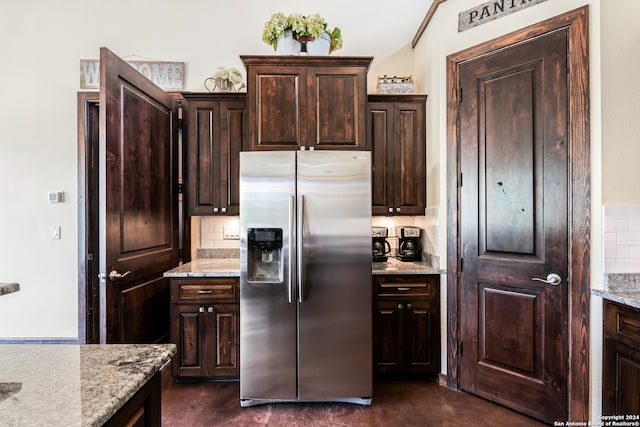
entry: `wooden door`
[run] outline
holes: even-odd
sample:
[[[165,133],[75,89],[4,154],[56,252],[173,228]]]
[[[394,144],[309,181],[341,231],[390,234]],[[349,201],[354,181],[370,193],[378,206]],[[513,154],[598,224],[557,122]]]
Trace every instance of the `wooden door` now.
[[[561,30],[480,57],[460,65],[460,190],[460,385],[463,389],[546,421],[565,420],[567,416],[568,215],[567,104],[567,33]],[[536,279],[547,279],[553,273],[560,276],[560,284],[547,284]]]
[[[101,48],[100,63],[100,162],[102,169],[100,179],[100,224],[101,246],[100,254],[101,286],[101,342],[154,342],[168,338],[169,322],[169,288],[161,274],[178,265],[177,121],[172,97],[163,91],[106,48]]]

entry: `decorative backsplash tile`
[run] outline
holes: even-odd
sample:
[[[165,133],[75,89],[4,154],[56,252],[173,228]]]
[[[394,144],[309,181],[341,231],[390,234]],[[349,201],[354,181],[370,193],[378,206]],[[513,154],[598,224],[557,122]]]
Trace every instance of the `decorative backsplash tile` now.
[[[604,222],[603,226],[604,234],[603,238],[604,246],[604,273],[636,273],[640,272],[640,205],[621,206],[617,205],[615,206],[603,206],[603,212]]]
[[[192,246],[194,258],[226,258],[240,251],[239,240],[225,238],[225,227],[228,231],[239,228],[239,216],[202,216],[200,217],[192,217]],[[394,254],[398,246],[397,227],[402,226],[416,226],[422,228],[421,239],[424,260],[434,267],[439,268],[441,259],[438,255],[438,242],[440,237],[438,221],[439,208],[430,208],[425,211],[425,216],[398,216],[394,217],[376,216],[372,217],[372,225],[388,227],[390,245]]]

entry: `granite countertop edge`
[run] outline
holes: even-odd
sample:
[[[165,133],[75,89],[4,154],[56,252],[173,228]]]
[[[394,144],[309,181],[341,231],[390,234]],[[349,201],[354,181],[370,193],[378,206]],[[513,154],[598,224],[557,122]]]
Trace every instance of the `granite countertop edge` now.
[[[119,391],[114,390],[110,391],[114,401],[110,406],[109,402],[104,400],[104,396],[95,396],[96,398],[89,402],[83,398],[83,413],[88,412],[95,414],[95,419],[86,425],[99,426],[103,425],[125,405],[164,365],[169,362],[176,353],[177,349],[176,344],[125,344],[124,346],[136,347],[140,349],[147,348],[147,351],[135,358],[127,357],[123,357],[118,360],[110,360],[108,363],[117,365],[121,369],[126,369],[130,371],[130,381],[125,385],[119,385]],[[90,345],[84,348],[98,347],[107,348],[118,344],[108,344],[104,345]],[[95,405],[94,411],[86,411],[91,405]],[[103,383],[100,387],[104,387]]]
[[[0,283],[0,296],[1,296],[17,292],[21,289],[19,283]]]
[[[640,310],[640,273],[605,273],[603,281],[604,289],[592,289],[592,295],[596,295],[608,300],[635,308]]]
[[[238,277],[240,276],[239,258],[200,258],[170,270],[164,273],[165,278]],[[372,262],[372,275],[412,275],[435,274],[443,274],[447,272],[443,269],[434,267],[424,262],[406,262],[398,260],[394,258],[389,258],[387,262]]]
[[[622,290],[600,289],[592,289],[591,292],[594,295],[602,297],[604,299],[615,302],[635,308],[640,310],[640,290]]]
[[[143,386],[167,364],[176,353],[176,344],[0,344],[0,378],[10,387],[0,394],[0,418],[8,425],[40,425],[101,426],[117,413]],[[58,370],[50,365],[61,364]]]

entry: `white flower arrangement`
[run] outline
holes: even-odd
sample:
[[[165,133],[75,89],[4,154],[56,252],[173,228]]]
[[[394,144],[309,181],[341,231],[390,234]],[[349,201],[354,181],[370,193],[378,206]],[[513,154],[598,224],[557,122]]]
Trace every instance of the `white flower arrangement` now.
[[[242,74],[238,69],[234,67],[227,68],[219,66],[212,76],[206,79],[204,85],[211,92],[238,92],[245,87]]]
[[[295,38],[300,39],[309,37],[314,38],[320,37],[326,31],[331,37],[331,41],[329,53],[342,48],[343,42],[341,35],[341,30],[337,27],[330,30],[325,20],[319,14],[315,14],[304,16],[300,14],[291,14],[287,16],[282,13],[274,13],[264,25],[262,40],[267,44],[277,50],[278,39],[284,36],[285,31],[292,30],[295,34]]]

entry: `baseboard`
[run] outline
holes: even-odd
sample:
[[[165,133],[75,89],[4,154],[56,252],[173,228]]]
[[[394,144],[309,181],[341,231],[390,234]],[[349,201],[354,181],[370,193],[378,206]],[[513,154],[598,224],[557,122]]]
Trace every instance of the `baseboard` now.
[[[437,378],[439,386],[447,387],[447,375],[443,373],[440,373]]]
[[[0,338],[0,344],[79,344],[78,339],[60,338],[20,338],[4,339]]]

